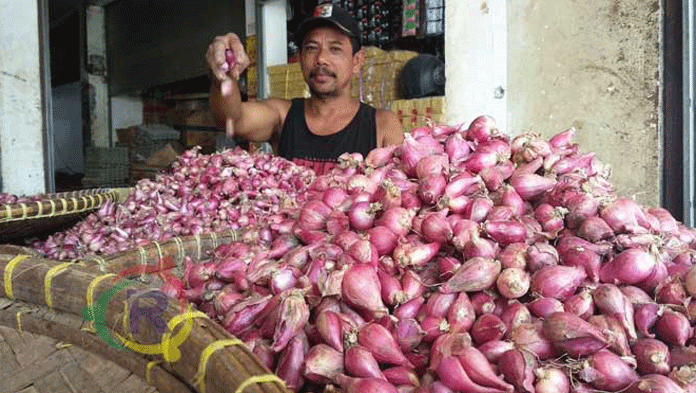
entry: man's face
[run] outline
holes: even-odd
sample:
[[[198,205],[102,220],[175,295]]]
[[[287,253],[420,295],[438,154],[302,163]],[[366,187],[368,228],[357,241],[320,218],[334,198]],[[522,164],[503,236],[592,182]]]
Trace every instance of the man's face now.
[[[313,96],[321,98],[338,96],[343,89],[350,88],[351,75],[360,68],[359,54],[353,55],[351,42],[349,38],[334,27],[318,27],[307,33],[303,41],[300,53],[300,61],[304,78],[308,85]]]

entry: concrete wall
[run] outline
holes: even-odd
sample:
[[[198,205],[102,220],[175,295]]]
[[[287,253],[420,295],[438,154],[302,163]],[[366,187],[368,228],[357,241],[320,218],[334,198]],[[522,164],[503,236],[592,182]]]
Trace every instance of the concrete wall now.
[[[41,84],[38,9],[36,1],[20,1],[0,0],[0,150],[2,154],[0,169],[2,177],[1,192],[31,195],[46,192],[46,186],[44,148],[42,88]]]
[[[618,186],[620,195],[634,196],[642,203],[658,206],[660,197],[661,135],[659,128],[659,101],[661,8],[659,1],[627,0],[578,1],[572,0],[507,0],[508,36],[508,86],[507,90],[508,130],[512,135],[532,130],[547,137],[572,126],[577,129],[576,139],[583,151],[594,151],[602,162],[609,164],[613,168],[612,182]]]

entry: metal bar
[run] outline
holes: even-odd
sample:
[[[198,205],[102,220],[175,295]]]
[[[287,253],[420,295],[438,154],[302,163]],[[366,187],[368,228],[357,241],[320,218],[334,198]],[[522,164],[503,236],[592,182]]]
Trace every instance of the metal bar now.
[[[268,82],[268,78],[266,70],[265,45],[265,38],[266,40],[264,29],[263,13],[264,1],[258,0],[255,3],[256,11],[255,13],[256,27],[257,60],[257,79],[258,77],[257,86],[257,95],[258,99],[262,100],[267,98],[269,89],[267,88]]]
[[[47,193],[55,193],[56,189],[55,178],[55,149],[53,119],[52,96],[49,37],[50,31],[50,20],[49,15],[48,0],[38,0],[38,18],[39,30],[41,78],[43,108],[42,112],[44,133],[44,164],[45,188]]]
[[[696,177],[695,163],[696,159],[694,121],[694,95],[696,87],[694,76],[696,44],[694,40],[694,26],[696,22],[693,2],[689,0],[683,0],[683,42],[684,58],[683,77],[684,95],[683,99],[684,105],[683,150],[683,192],[684,214],[683,223],[689,227],[694,227],[696,223],[696,206],[694,202],[696,191],[695,187]]]

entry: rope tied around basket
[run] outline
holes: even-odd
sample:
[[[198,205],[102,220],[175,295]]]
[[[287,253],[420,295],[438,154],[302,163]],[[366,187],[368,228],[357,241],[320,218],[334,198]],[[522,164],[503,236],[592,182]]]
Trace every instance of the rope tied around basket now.
[[[168,331],[161,335],[161,342],[157,344],[142,344],[129,340],[122,336],[117,332],[113,332],[123,346],[135,352],[146,355],[154,355],[161,354],[166,362],[171,363],[178,361],[181,357],[181,352],[179,348],[188,338],[193,326],[193,319],[198,318],[209,318],[206,314],[200,311],[188,311],[175,316],[167,322]],[[186,322],[182,328],[174,335],[171,334],[180,322]]]
[[[145,372],[146,382],[150,385],[152,385],[151,378],[151,370],[156,366],[162,363],[162,361],[157,360],[159,361],[151,361],[147,363]]]
[[[23,255],[18,255],[11,259],[5,267],[4,272],[4,287],[5,295],[8,299],[13,300],[14,298],[12,283],[12,275],[14,270],[19,263],[23,261],[30,256],[22,254]]]
[[[173,362],[178,360],[181,356],[180,350],[177,347],[187,339],[192,327],[193,318],[202,318],[209,319],[208,315],[200,311],[187,311],[172,318],[168,323],[169,331],[163,334],[161,344],[162,346],[163,356],[167,362]],[[181,334],[184,338],[180,343],[172,339],[171,335],[177,325],[184,321],[189,322],[181,328],[183,332],[186,328],[186,335]]]
[[[274,374],[265,374],[263,375],[258,375],[252,376],[243,382],[238,387],[235,391],[235,393],[241,393],[249,386],[253,384],[257,384],[268,383],[274,382],[279,384],[285,388],[285,382],[281,378]]]
[[[216,341],[208,345],[202,352],[197,372],[193,378],[193,384],[198,385],[201,393],[205,393],[206,391],[205,379],[207,368],[207,364],[212,354],[218,350],[228,346],[241,345],[245,345],[244,342],[236,338]]]
[[[21,318],[22,311],[18,311],[16,314],[17,325],[17,329],[19,332],[21,337],[24,337],[24,334],[22,329]]]
[[[75,264],[75,261],[70,261],[55,266],[48,270],[44,278],[44,290],[45,302],[49,309],[52,308],[52,294],[51,287],[53,278],[58,274],[64,271],[71,265]]]
[[[97,333],[97,332],[94,326],[94,291],[97,286],[103,281],[110,278],[117,276],[113,273],[108,273],[103,275],[98,276],[93,279],[88,286],[87,290],[86,301],[89,319],[86,327],[80,329],[92,333]]]
[[[182,239],[179,237],[174,237],[173,240],[176,243],[177,247],[177,266],[181,266],[186,255],[185,252]]]

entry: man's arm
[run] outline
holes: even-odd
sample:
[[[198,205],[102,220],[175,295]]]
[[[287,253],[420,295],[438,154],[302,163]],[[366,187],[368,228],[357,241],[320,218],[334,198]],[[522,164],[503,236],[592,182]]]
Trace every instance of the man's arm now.
[[[261,142],[268,141],[273,135],[279,131],[285,116],[289,109],[290,101],[271,99],[265,101],[247,102],[241,102],[240,98],[234,98],[234,94],[239,97],[239,90],[235,81],[232,97],[227,97],[221,94],[219,84],[212,82],[210,92],[210,104],[218,128],[226,129],[229,137],[238,136],[246,140],[254,142]],[[231,134],[226,122],[232,121]]]
[[[404,138],[404,132],[399,118],[392,112],[388,110],[378,109],[376,114],[377,138],[377,147],[381,147],[403,143]]]
[[[260,142],[269,140],[280,128],[290,105],[289,101],[281,100],[272,100],[253,102],[241,102],[241,96],[237,82],[241,73],[249,66],[249,60],[239,39],[235,34],[231,33],[224,36],[216,37],[209,47],[206,56],[209,68],[211,72],[210,103],[211,109],[218,127],[226,130],[229,137],[238,136],[250,141]],[[229,68],[224,52],[229,49],[233,50],[235,61]]]

